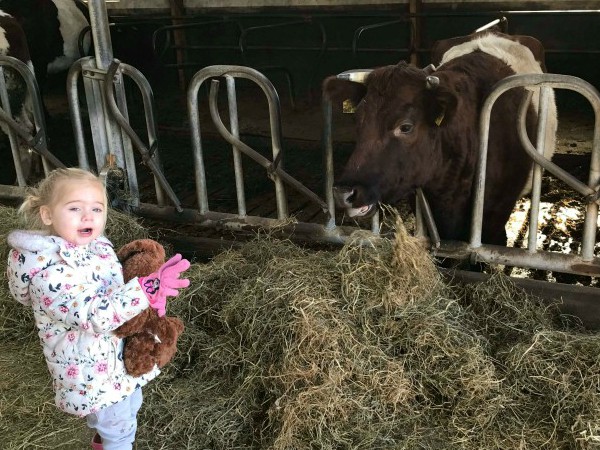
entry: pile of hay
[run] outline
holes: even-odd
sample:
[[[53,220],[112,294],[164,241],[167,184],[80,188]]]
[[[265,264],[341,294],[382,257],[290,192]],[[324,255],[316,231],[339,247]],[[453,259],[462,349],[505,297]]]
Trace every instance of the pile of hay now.
[[[359,234],[338,253],[305,250],[291,243],[262,236],[236,250],[226,251],[207,264],[193,264],[188,272],[193,285],[169,304],[168,313],[182,317],[187,325],[175,359],[157,380],[145,388],[145,401],[139,417],[138,448],[151,449],[441,449],[586,449],[600,446],[600,339],[594,335],[563,327],[557,310],[521,293],[501,274],[479,285],[452,286],[442,280],[427,253],[400,228],[395,240],[377,239],[366,245]],[[22,416],[33,416],[32,409],[41,407],[37,392],[50,389],[41,368],[27,392],[19,396],[29,409],[22,412],[3,398],[0,407],[3,436],[15,447],[33,432],[57,433],[66,439],[80,439],[84,425],[73,426],[51,408],[51,394],[47,394],[39,426],[29,420],[17,440],[14,428]],[[12,362],[31,349],[31,361],[37,358],[30,338],[14,344]],[[2,331],[3,359],[9,342]],[[11,430],[4,429],[5,418],[10,416]]]
[[[557,449],[592,448],[600,444],[600,370],[598,337],[573,329],[562,329],[558,311],[519,291],[502,275],[493,276],[488,283],[461,287],[446,285],[421,247],[400,230],[395,241],[380,239],[367,246],[359,245],[360,235],[337,254],[304,250],[291,243],[260,238],[237,250],[223,253],[209,264],[191,267],[192,288],[170,304],[170,312],[185,318],[187,325],[179,356],[164,376],[148,390],[148,401],[142,412],[139,442],[143,448],[252,449],[499,449]]]

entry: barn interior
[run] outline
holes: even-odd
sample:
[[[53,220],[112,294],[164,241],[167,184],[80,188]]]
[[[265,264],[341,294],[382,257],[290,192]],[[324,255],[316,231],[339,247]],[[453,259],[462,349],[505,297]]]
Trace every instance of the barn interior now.
[[[418,246],[407,238],[396,257],[389,247],[378,253],[362,252],[358,246],[330,258],[282,243],[256,242],[239,250],[239,243],[256,236],[255,230],[201,227],[191,221],[144,218],[142,227],[130,225],[126,215],[122,234],[114,233],[116,246],[151,233],[195,261],[190,276],[193,286],[172,305],[169,313],[187,321],[176,359],[149,389],[140,418],[137,448],[357,448],[499,449],[508,448],[589,449],[600,443],[598,336],[566,323],[556,326],[554,312],[501,280],[499,287],[474,272],[461,297],[472,302],[469,306],[437,294],[431,285],[431,263]],[[575,76],[600,87],[598,24],[600,1],[270,0],[106,0],[114,57],[139,69],[152,86],[156,124],[156,144],[167,179],[186,208],[197,208],[191,135],[186,92],[196,72],[212,65],[241,65],[257,69],[271,81],[279,94],[286,170],[318,194],[324,193],[324,115],[319,86],[324,77],[351,69],[373,67],[408,60],[420,66],[428,65],[431,46],[436,40],[467,34],[498,19],[508,32],[535,36],[545,45],[547,71]],[[7,422],[7,448],[84,448],[91,438],[78,419],[60,417],[52,407],[52,394],[31,319],[7,293],[0,297],[3,382],[0,409]],[[588,102],[572,92],[558,91],[559,147],[554,161],[581,180],[587,181],[594,130],[594,112]],[[237,214],[238,203],[231,148],[214,126],[208,106],[209,86],[200,87],[200,121],[211,212]],[[570,313],[581,318],[589,328],[600,329],[597,277],[534,270],[514,275],[528,277],[530,291],[572,299]],[[576,252],[582,224],[571,212],[583,209],[559,181],[543,177],[544,249]],[[236,80],[240,139],[266,157],[272,157],[269,106],[264,92],[250,80]],[[67,165],[77,165],[78,157],[63,75],[54,75],[44,95],[50,115],[48,130],[50,149]],[[244,159],[247,214],[277,218],[272,182],[263,167]],[[333,114],[334,166],[339,170],[353,148],[353,115],[337,112]],[[145,144],[148,140],[142,94],[130,78],[124,77],[130,124]],[[291,215],[306,223],[325,221],[321,208],[288,192]],[[136,152],[141,201],[155,202],[154,180]],[[324,280],[347,283],[338,290],[355,299],[344,304]],[[218,97],[224,123],[228,123],[226,85],[222,82]],[[517,245],[525,243],[525,229],[517,224],[510,238]],[[297,354],[302,363],[296,368],[275,359]],[[528,206],[520,202],[514,216],[522,219]],[[342,220],[344,224],[370,229],[371,224]],[[279,420],[285,415],[298,419],[278,428]],[[18,220],[5,211],[6,230]],[[390,271],[388,257],[396,260],[402,270]],[[93,160],[90,132],[86,128],[89,158]],[[407,379],[420,389],[405,393]],[[326,245],[302,242],[321,251]],[[349,317],[358,330],[347,328]]]
[[[492,24],[509,33],[532,35],[544,44],[547,72],[576,76],[595,86],[600,82],[600,67],[593,62],[599,52],[596,25],[600,14],[600,2],[525,2],[519,1],[497,2],[468,1],[454,2],[423,1],[383,2],[378,1],[340,2],[284,2],[270,1],[218,2],[170,1],[140,2],[122,1],[106,3],[113,57],[140,70],[152,89],[156,122],[156,143],[167,178],[180,197],[183,207],[197,207],[192,159],[190,122],[186,94],[194,75],[203,68],[224,65],[250,67],[265,75],[277,91],[281,113],[281,135],[287,171],[319,195],[325,191],[323,154],[325,121],[320,86],[324,77],[351,69],[366,69],[405,60],[424,68],[430,62],[430,49],[436,40],[463,35]],[[553,161],[583,181],[588,177],[594,129],[594,112],[589,102],[576,92],[556,90],[559,118],[558,149]],[[199,91],[199,115],[211,211],[236,214],[239,206],[230,146],[214,126],[208,106],[209,87],[207,82]],[[266,95],[257,84],[240,78],[236,81],[239,139],[266,157],[271,157],[272,124]],[[195,257],[206,259],[237,241],[253,236],[254,232],[209,229],[186,223],[176,225],[159,221],[155,224],[166,232],[173,245]],[[53,120],[48,132],[52,151],[67,165],[78,164],[63,76],[55,76],[45,96]],[[250,161],[243,163],[248,214],[261,217],[278,217],[274,189],[263,167]],[[334,111],[332,121],[334,149],[334,174],[339,171],[353,148],[354,123],[352,115]],[[124,76],[131,125],[144,141],[147,127],[141,93],[136,84]],[[321,207],[288,190],[290,215],[302,222],[324,223],[327,219]],[[545,177],[549,216],[572,208],[572,202],[559,183]],[[521,218],[528,205],[518,205],[509,239],[519,246],[526,232]],[[142,202],[154,198],[151,172],[139,171]],[[224,123],[228,117],[226,91],[222,85],[217,98]],[[341,224],[369,229],[373,224],[342,218]],[[546,231],[548,248],[555,232]],[[547,273],[539,272],[532,276],[547,280]],[[552,230],[552,218],[542,225]],[[586,276],[585,284],[596,283]]]
[[[171,179],[186,206],[195,204],[192,166],[181,162],[190,159],[190,134],[186,95],[191,79],[200,69],[215,65],[236,65],[254,68],[265,75],[278,92],[281,111],[281,130],[287,170],[316,192],[323,192],[323,117],[320,84],[326,76],[357,68],[370,68],[406,60],[423,67],[429,63],[431,47],[436,40],[468,34],[487,24],[494,24],[511,34],[529,34],[539,39],[545,47],[547,72],[576,76],[596,86],[600,80],[600,67],[593,62],[599,52],[596,26],[600,13],[600,2],[582,1],[525,2],[521,1],[492,2],[478,1],[443,2],[414,0],[397,2],[367,1],[340,2],[328,1],[309,2],[245,1],[234,2],[150,1],[122,1],[106,2],[114,58],[138,68],[149,81],[154,96],[158,145],[166,173],[177,173]],[[555,161],[581,179],[587,176],[593,135],[594,117],[590,104],[577,93],[561,90],[557,94],[559,117],[558,149]],[[230,146],[215,129],[207,105],[208,85],[200,90],[200,125],[208,159],[207,174],[212,210],[236,212],[236,196],[231,165]],[[256,84],[242,80],[237,82],[237,103],[240,137],[247,144],[268,154],[272,133],[267,98]],[[49,92],[48,105],[55,119],[54,130],[64,126],[64,131],[49,134],[57,155],[68,164],[77,164],[62,77],[58,76]],[[257,216],[276,215],[271,186],[263,168],[251,162],[244,167],[250,207]],[[334,161],[336,169],[340,168],[353,146],[353,116],[334,112],[332,132],[335,144]],[[126,79],[131,124],[143,137],[146,127],[139,89]],[[292,213],[302,221],[324,221],[318,207],[308,207],[306,201],[292,201]],[[220,249],[224,238],[219,235],[216,250],[210,245],[201,245],[211,253]],[[227,105],[224,86],[219,93],[219,105]],[[211,242],[211,232],[195,230]]]

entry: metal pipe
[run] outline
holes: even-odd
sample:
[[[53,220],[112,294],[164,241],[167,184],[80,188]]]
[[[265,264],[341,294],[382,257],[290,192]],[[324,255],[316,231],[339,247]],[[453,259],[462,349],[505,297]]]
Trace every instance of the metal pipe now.
[[[597,91],[592,85],[577,77],[565,75],[547,74],[526,74],[509,76],[498,82],[486,99],[482,108],[479,124],[480,130],[480,143],[479,158],[476,173],[474,198],[470,245],[474,249],[481,246],[481,227],[483,216],[483,203],[485,192],[485,178],[491,110],[496,100],[507,90],[518,87],[543,85],[552,88],[558,88],[574,90],[585,96],[592,105],[598,122],[600,107],[600,98]],[[581,182],[558,166],[539,154],[528,138],[525,124],[520,120],[518,131],[525,150],[535,162],[591,200],[596,194],[595,189]],[[596,148],[596,138],[593,146]],[[596,197],[594,201],[599,201]]]
[[[330,229],[335,228],[335,202],[333,194],[334,176],[333,150],[332,127],[332,108],[331,101],[324,98],[322,103],[323,111],[324,125],[323,132],[324,158],[325,194],[326,202],[329,214],[329,219],[326,226]]]
[[[92,41],[94,45],[94,50],[96,65],[97,68],[105,70],[109,67],[113,59],[112,45],[108,21],[108,15],[104,0],[88,0],[88,6],[90,18],[90,23],[92,31]]]
[[[419,211],[419,215],[424,219],[425,224],[427,227],[431,243],[433,248],[439,248],[441,240],[437,228],[430,206],[423,192],[422,188],[417,188],[416,193],[416,202],[418,206]]]
[[[227,65],[215,65],[204,68],[197,72],[192,79],[188,88],[188,104],[190,115],[190,119],[194,118],[197,120],[190,123],[192,129],[193,139],[193,143],[196,153],[201,149],[197,146],[200,142],[199,126],[195,129],[198,123],[197,102],[197,94],[200,86],[206,79],[229,75],[233,77],[248,79],[258,84],[261,89],[267,98],[269,108],[269,112],[271,133],[271,141],[274,164],[282,159],[281,132],[281,118],[278,94],[268,79],[261,73],[251,68],[243,66]],[[281,179],[274,172],[274,178],[278,215],[280,219],[286,218],[288,214],[287,201],[285,193],[284,185]]]
[[[175,209],[169,206],[163,207],[145,203],[141,203],[138,207],[133,208],[133,212],[138,216],[180,223],[195,223],[202,227],[215,228],[236,231],[250,231],[267,228],[276,228],[284,233],[293,234],[302,234],[312,241],[342,244],[356,229],[352,227],[337,227],[333,229],[321,224],[297,222],[282,226],[279,219],[248,216],[241,218],[235,214],[224,213],[209,211],[202,213],[196,209],[184,208],[180,213],[176,213]]]
[[[79,167],[83,169],[89,170],[90,168],[86,150],[81,111],[79,102],[78,87],[78,82],[79,76],[82,72],[83,62],[91,60],[92,56],[76,61],[70,68],[67,75],[67,97],[69,106],[69,110],[74,136]]]
[[[236,187],[236,191],[238,208],[238,214],[243,217],[247,215],[244,188],[244,179],[242,163],[240,150],[234,145],[232,145],[234,167]],[[227,74],[225,77],[227,89],[228,105],[231,134],[237,139],[239,139],[239,131],[238,114],[235,84],[235,79]]]
[[[276,161],[271,161],[263,156],[231,134],[224,125],[219,115],[217,104],[218,87],[219,83],[218,80],[212,80],[209,103],[211,116],[217,129],[224,139],[247,155],[260,165],[265,168],[272,179],[279,179],[286,182],[310,200],[316,203],[327,213],[327,204],[311,191],[286,172],[283,169]],[[278,216],[281,220],[281,215]]]
[[[163,173],[157,158],[157,148],[156,137],[149,131],[155,129],[151,95],[151,91],[147,80],[134,68],[130,66],[126,69],[128,73],[136,83],[140,89],[143,98],[150,141],[150,151],[144,144],[123,116],[120,111],[113,96],[113,82],[115,75],[121,64],[118,60],[113,60],[106,76],[106,80],[104,84],[104,93],[110,112],[123,131],[125,131],[141,154],[143,161],[150,169],[178,211],[181,211],[181,203]],[[123,68],[129,66],[123,64]]]
[[[38,86],[36,81],[34,75],[28,65],[16,58],[9,56],[0,55],[0,66],[9,66],[18,73],[26,85],[26,90],[31,98],[31,102],[34,128],[33,132],[14,120],[12,116],[0,110],[2,120],[9,128],[9,136],[12,131],[16,132],[30,147],[56,167],[64,167],[64,164],[49,151],[47,147],[45,118],[42,108],[42,102]]]

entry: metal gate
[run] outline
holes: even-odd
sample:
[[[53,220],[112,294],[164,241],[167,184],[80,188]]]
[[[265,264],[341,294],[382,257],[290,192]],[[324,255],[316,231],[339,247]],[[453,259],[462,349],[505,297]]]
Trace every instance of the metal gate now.
[[[276,90],[263,74],[251,68],[240,66],[208,66],[195,74],[187,91],[188,116],[192,140],[197,207],[184,208],[162,170],[157,143],[152,91],[147,80],[136,68],[112,59],[105,8],[100,4],[91,10],[96,57],[80,59],[70,70],[68,78],[69,103],[80,167],[89,168],[82,115],[79,105],[78,83],[82,77],[89,112],[96,168],[106,179],[117,178],[125,185],[128,194],[120,203],[136,215],[183,223],[193,222],[203,226],[232,230],[250,230],[268,227],[276,227],[287,234],[318,242],[343,243],[356,228],[342,226],[336,222],[332,190],[333,182],[333,155],[331,105],[325,102],[325,200],[283,170],[284,150],[281,144],[281,122],[279,100]],[[600,276],[600,259],[594,255],[597,234],[600,181],[600,98],[597,91],[588,83],[576,77],[551,74],[514,75],[500,82],[484,104],[481,120],[481,145],[471,238],[469,242],[446,242],[438,239],[425,197],[419,194],[420,211],[417,215],[417,234],[429,238],[431,251],[436,255],[481,262],[563,272],[589,276]],[[568,89],[580,93],[590,102],[595,114],[594,140],[588,184],[582,183],[562,171],[542,156],[543,148],[536,149],[529,141],[525,129],[525,114],[530,98],[524,98],[520,116],[520,135],[529,154],[535,162],[535,172],[530,219],[531,229],[535,228],[539,203],[541,174],[542,168],[563,180],[584,198],[587,204],[584,235],[580,252],[571,255],[538,250],[531,232],[528,248],[522,249],[481,244],[482,207],[490,113],[496,99],[506,90],[523,86],[542,87],[542,106],[548,89]],[[233,148],[238,212],[234,214],[211,211],[207,194],[200,121],[198,114],[198,90],[209,79],[210,83],[209,105],[212,119],[220,134]],[[269,104],[272,158],[265,158],[239,139],[235,80],[239,78],[252,81],[260,87]],[[264,168],[267,176],[272,180],[277,202],[277,219],[247,215],[242,169],[239,159],[241,154],[247,155]],[[9,64],[21,71],[35,97],[36,134],[28,135],[11,119],[4,103],[0,118],[29,142],[42,155],[57,166],[63,165],[47,152],[41,104],[35,83],[17,62],[3,57],[0,64]],[[130,126],[123,80],[124,75],[131,78],[142,94],[147,130],[147,146]],[[286,192],[289,188],[296,190],[322,209],[326,218],[324,223],[302,223],[289,220]],[[134,156],[135,151],[139,152],[144,163],[152,172],[155,182],[156,203],[141,202]],[[217,96],[221,78],[226,82],[230,122],[228,129],[221,119],[217,105]],[[22,195],[23,180],[19,180],[19,188],[3,187],[0,195],[11,197]],[[568,290],[575,296],[586,295],[597,299],[597,289],[580,290],[575,287]],[[377,217],[371,227],[374,234],[380,229]],[[538,133],[543,132],[545,121],[542,113]],[[90,6],[100,0],[92,0]]]

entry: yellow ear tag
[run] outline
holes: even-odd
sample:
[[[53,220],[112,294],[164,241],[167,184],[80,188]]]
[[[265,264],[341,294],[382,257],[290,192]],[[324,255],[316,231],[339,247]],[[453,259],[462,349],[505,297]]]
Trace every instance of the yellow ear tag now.
[[[435,119],[435,124],[439,127],[441,124],[445,116],[445,111],[442,111],[439,116]]]
[[[348,99],[343,101],[342,108],[343,113],[354,113],[356,112],[356,108],[352,102]]]

